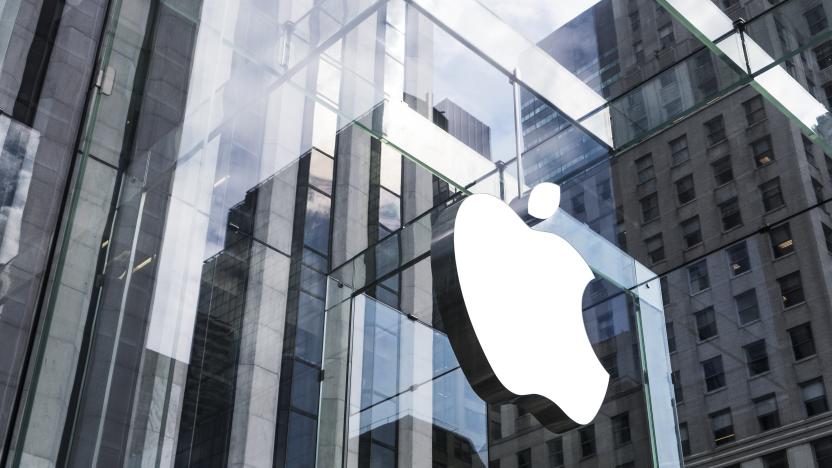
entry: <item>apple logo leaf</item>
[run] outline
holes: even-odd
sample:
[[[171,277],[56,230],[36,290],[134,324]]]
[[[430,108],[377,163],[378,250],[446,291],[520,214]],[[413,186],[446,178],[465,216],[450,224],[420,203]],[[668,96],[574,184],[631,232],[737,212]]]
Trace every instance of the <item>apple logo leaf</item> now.
[[[561,190],[553,183],[536,185],[529,195],[515,200],[510,207],[496,197],[482,194],[472,195],[444,210],[434,223],[431,256],[436,303],[450,341],[463,372],[477,394],[489,404],[514,403],[531,413],[550,430],[561,432],[592,421],[601,407],[610,377],[595,355],[583,323],[582,298],[586,285],[595,277],[584,259],[567,241],[554,234],[533,230],[524,221],[532,218],[547,219],[557,212]]]

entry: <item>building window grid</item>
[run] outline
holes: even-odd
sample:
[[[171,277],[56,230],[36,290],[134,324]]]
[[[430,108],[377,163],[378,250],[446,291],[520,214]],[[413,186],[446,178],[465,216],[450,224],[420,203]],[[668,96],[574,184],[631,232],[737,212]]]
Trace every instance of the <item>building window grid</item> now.
[[[754,399],[755,411],[759,426],[760,431],[763,432],[779,427],[780,425],[779,413],[777,405],[775,394],[770,394],[765,396]]]
[[[753,288],[736,296],[735,301],[737,308],[740,325],[746,325],[759,319],[759,311],[756,292]]]
[[[758,95],[753,98],[746,101],[743,104],[748,125],[751,126],[762,121],[766,118],[765,108],[763,102],[762,97]]]
[[[656,263],[665,260],[665,252],[662,234],[658,234],[645,240],[648,256],[651,260],[652,263]]]
[[[699,216],[694,217],[683,221],[680,224],[681,229],[686,248],[694,247],[702,242],[702,237]]]
[[[671,165],[677,165],[689,160],[689,152],[686,134],[680,137],[670,141],[669,143],[671,154]]]
[[[829,408],[824,385],[822,378],[817,378],[800,384],[802,397],[808,418],[827,412]]]
[[[565,462],[563,446],[563,440],[561,437],[557,437],[546,442],[548,453],[549,468],[560,468],[564,466]]]
[[[786,204],[782,192],[780,182],[778,177],[761,184],[759,188],[761,193],[763,205],[766,212],[769,212],[781,208]]]
[[[737,276],[751,270],[750,260],[746,243],[747,242],[743,241],[727,248],[726,247],[726,252],[728,259],[729,266],[732,276]]]
[[[738,201],[736,197],[719,204],[718,206],[720,211],[723,231],[728,231],[742,225],[743,223]]]
[[[611,418],[614,446],[617,448],[621,447],[631,442],[631,434],[629,416],[628,412],[624,412]]]
[[[635,161],[636,170],[638,183],[642,184],[654,179],[655,177],[655,173],[651,153],[641,157]]]
[[[585,458],[593,456],[596,454],[596,450],[595,429],[594,424],[590,424],[579,429],[579,435],[581,451],[581,457]]]
[[[769,136],[767,136],[762,138],[758,139],[751,143],[751,152],[757,167],[762,167],[772,163],[775,158],[772,149],[771,140]]]
[[[706,136],[709,146],[712,146],[726,139],[726,136],[723,117],[720,115],[704,123],[704,125],[706,132]]]
[[[789,274],[783,276],[777,279],[781,294],[783,306],[784,308],[788,308],[804,302],[805,298],[802,286],[801,274],[798,270]]]
[[[659,217],[659,201],[657,193],[654,192],[642,198],[640,201],[643,223],[647,223],[656,219]]]
[[[731,182],[734,178],[730,156],[724,156],[711,164],[713,170],[715,182],[717,186],[721,186]]]
[[[789,224],[785,223],[771,229],[770,236],[774,258],[780,258],[793,252],[794,250],[794,242],[791,234]]]
[[[714,442],[717,447],[734,441],[736,437],[734,431],[732,417],[730,409],[725,409],[710,414],[709,417],[711,421]]]

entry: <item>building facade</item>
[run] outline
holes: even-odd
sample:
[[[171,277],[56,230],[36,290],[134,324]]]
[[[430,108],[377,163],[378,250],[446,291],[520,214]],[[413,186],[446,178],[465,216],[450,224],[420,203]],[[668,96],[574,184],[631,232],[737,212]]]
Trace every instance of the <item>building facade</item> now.
[[[0,3],[0,266],[0,466],[387,467],[638,467],[655,466],[832,467],[829,402],[832,221],[826,207],[832,188],[828,116],[832,3],[812,0],[704,2],[693,12],[683,0],[606,0],[569,3],[489,0],[346,0],[302,1],[140,0]],[[560,433],[549,430],[512,401],[489,405],[475,393],[457,362],[435,304],[431,251],[432,224],[442,211],[472,193],[488,193],[508,202],[546,180],[561,185],[560,211],[530,228],[564,237],[580,252],[596,276],[583,293],[583,321],[596,355],[611,377],[604,404],[593,423]],[[550,372],[546,356],[527,357],[535,372]],[[494,291],[498,294],[545,294],[540,291]]]

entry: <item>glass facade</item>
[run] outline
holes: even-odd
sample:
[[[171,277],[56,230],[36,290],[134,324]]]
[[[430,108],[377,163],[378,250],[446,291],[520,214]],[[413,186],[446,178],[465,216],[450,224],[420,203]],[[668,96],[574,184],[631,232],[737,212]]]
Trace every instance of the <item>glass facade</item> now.
[[[827,205],[832,191],[832,131],[828,109],[832,99],[832,4],[826,0],[585,0],[570,2],[527,0],[108,0],[0,2],[0,466],[387,467],[819,467],[832,466],[828,385],[832,384],[832,219]],[[567,239],[596,275],[583,293],[583,321],[596,355],[611,377],[604,403],[593,423],[556,434],[512,401],[489,405],[477,395],[461,370],[436,307],[431,252],[433,224],[443,210],[478,192],[510,202],[543,181],[561,186],[560,211],[529,227]],[[548,373],[546,356],[528,356],[535,372]]]

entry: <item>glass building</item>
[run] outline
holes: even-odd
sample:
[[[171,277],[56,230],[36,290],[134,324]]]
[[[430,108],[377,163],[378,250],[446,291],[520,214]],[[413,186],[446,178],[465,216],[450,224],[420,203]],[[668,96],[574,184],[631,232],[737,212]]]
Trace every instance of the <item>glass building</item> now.
[[[832,468],[832,414],[826,389],[832,384],[832,132],[832,3],[828,0],[238,0],[0,0],[0,467],[499,467],[503,468],[610,467]],[[596,275],[583,293],[583,322],[596,355],[611,377],[603,405],[592,424],[553,432],[514,401],[488,404],[477,395],[459,365],[436,304],[431,246],[434,223],[443,211],[472,194],[488,194],[509,202],[543,181],[561,186],[560,211],[530,228],[567,239]],[[550,355],[530,355],[520,364],[535,373],[558,373]],[[548,291],[499,291],[495,294],[552,294]],[[514,324],[515,310],[505,310],[503,321]]]

